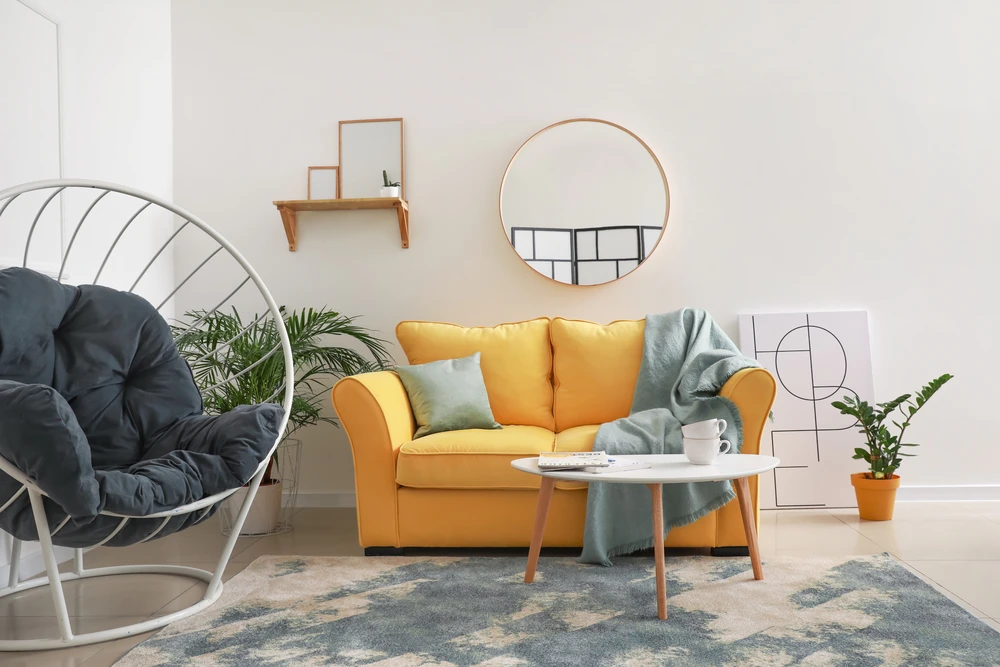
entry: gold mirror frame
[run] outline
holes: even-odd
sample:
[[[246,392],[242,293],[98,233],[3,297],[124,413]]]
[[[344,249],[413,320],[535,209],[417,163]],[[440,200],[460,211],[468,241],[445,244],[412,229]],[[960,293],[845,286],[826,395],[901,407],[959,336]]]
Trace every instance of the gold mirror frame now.
[[[635,273],[653,254],[661,242],[666,232],[671,200],[668,182],[662,165],[654,152],[647,143],[632,131],[614,122],[596,118],[580,117],[560,121],[547,126],[531,135],[517,150],[511,158],[506,167],[501,182],[498,199],[498,205],[501,229],[508,244],[519,260],[531,269],[533,273],[560,285],[567,285],[573,287],[597,287],[621,280]],[[665,208],[662,231],[652,249],[646,254],[646,258],[642,261],[630,272],[613,280],[595,284],[583,285],[563,282],[547,276],[531,267],[527,262],[517,251],[508,233],[503,217],[503,195],[508,175],[519,154],[535,139],[544,133],[559,126],[577,122],[591,122],[604,124],[621,130],[636,140],[647,152],[652,159],[660,174],[663,184],[665,196]]]

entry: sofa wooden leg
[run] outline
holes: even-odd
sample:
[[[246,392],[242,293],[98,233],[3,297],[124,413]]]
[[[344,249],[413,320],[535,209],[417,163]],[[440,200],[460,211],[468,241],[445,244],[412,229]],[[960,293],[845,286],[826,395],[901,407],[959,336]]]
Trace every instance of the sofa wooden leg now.
[[[404,551],[402,548],[388,547],[364,547],[364,556],[400,556],[404,555]]]
[[[732,546],[730,547],[711,547],[711,556],[716,557],[749,557],[749,547],[745,546]]]

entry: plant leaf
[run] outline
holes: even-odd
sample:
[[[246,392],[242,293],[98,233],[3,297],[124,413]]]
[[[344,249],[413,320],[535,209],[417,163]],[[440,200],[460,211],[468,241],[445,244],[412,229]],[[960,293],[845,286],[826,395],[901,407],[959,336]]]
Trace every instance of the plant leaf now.
[[[251,318],[246,323],[234,307],[231,312],[190,311],[172,329],[179,351],[191,367],[195,380],[202,392],[205,413],[221,414],[242,405],[282,401],[286,373],[279,329],[269,313]],[[372,331],[355,324],[355,319],[327,309],[307,309],[289,313],[283,306],[280,310],[295,366],[296,385],[289,416],[289,429],[286,435],[302,427],[323,422],[336,425],[336,420],[322,414],[327,405],[326,393],[339,377],[393,367],[385,342]],[[349,346],[331,344],[342,338]]]

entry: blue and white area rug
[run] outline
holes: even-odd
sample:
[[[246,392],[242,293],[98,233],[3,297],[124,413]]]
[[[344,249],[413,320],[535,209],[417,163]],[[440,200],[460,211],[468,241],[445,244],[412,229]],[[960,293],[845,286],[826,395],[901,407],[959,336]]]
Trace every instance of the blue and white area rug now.
[[[525,559],[412,557],[351,558],[261,557],[227,584],[220,602],[201,614],[178,622],[136,647],[117,664],[121,667],[176,666],[359,666],[400,667],[470,665],[493,667],[545,665],[712,666],[842,665],[847,666],[963,666],[1000,664],[1000,634],[938,593],[888,555],[851,558],[772,559],[765,563],[766,581],[753,581],[748,558],[683,557],[667,559],[669,619],[657,621],[652,559],[622,558],[611,568],[581,565],[568,558],[542,558],[535,584],[522,583]]]

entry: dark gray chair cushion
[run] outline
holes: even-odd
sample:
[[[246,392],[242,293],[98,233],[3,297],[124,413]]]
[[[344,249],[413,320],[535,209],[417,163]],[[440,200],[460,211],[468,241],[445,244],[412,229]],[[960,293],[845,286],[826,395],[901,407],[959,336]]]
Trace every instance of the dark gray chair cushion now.
[[[277,404],[249,406],[215,417],[203,416],[200,394],[187,364],[179,355],[166,322],[147,301],[137,296],[98,286],[69,287],[25,268],[0,270],[0,453],[32,478],[47,493],[46,513],[53,528],[69,515],[70,519],[52,540],[61,546],[89,546],[109,535],[119,525],[116,518],[97,515],[101,510],[139,516],[171,509],[246,483],[275,442],[282,412]],[[26,493],[0,514],[0,527],[24,540],[38,539]],[[120,546],[141,541],[160,525],[161,519],[131,521],[107,544]],[[157,536],[177,531],[203,518],[200,512],[173,518]],[[0,505],[21,486],[0,472]]]
[[[100,509],[100,496],[86,436],[80,428],[75,415],[63,397],[50,387],[38,384],[27,385],[7,380],[0,380],[0,454],[33,480],[45,480],[46,490],[51,499],[73,516],[91,519]],[[18,482],[10,485],[14,492],[21,486]],[[12,478],[3,475],[5,481],[15,482]],[[0,494],[4,501],[11,495]]]

